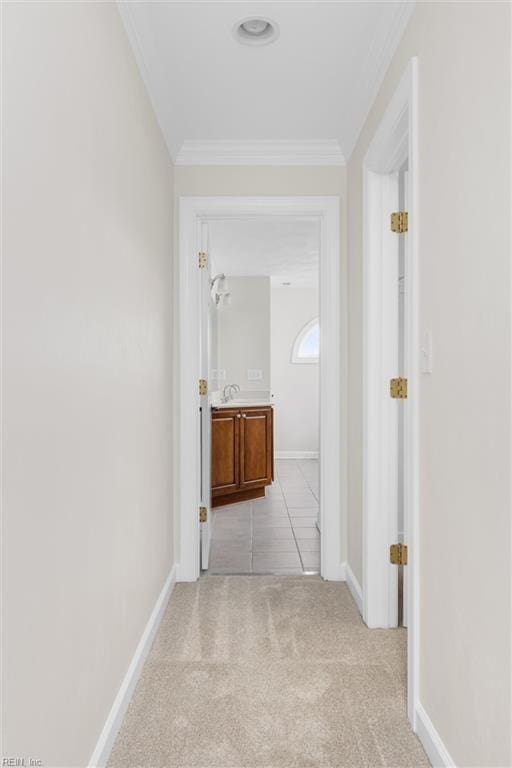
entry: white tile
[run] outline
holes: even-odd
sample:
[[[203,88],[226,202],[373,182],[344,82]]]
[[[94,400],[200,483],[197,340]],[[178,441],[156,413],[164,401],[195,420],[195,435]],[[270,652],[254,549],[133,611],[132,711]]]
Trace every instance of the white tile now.
[[[317,517],[316,515],[313,517],[297,517],[291,516],[291,522],[293,527],[307,527],[309,528],[316,527]],[[293,512],[293,510],[290,511]]]
[[[316,527],[306,528],[295,527],[294,532],[297,540],[304,539],[318,539],[320,538],[318,530]]]
[[[266,488],[265,498],[277,496],[277,497],[282,496],[282,490],[280,484],[276,482],[272,485]]]
[[[243,502],[230,505],[219,506],[214,509],[214,516],[227,516],[246,515],[250,514],[250,502]]]
[[[305,552],[320,552],[320,537],[309,539],[297,539],[297,545],[301,554]]]
[[[254,553],[253,556],[252,568],[253,572],[276,568],[301,568],[301,562],[297,551],[288,553],[276,552],[271,553],[267,552],[265,553]]]
[[[217,535],[222,538],[226,538],[241,536],[243,535],[250,536],[251,530],[251,523],[244,524],[220,524],[216,523],[213,528],[214,535]]]
[[[253,529],[255,533],[258,530],[269,528],[290,528],[291,524],[288,517],[277,517],[257,518],[255,517],[253,521]]]
[[[301,486],[298,485],[294,486],[283,486],[284,501],[288,499],[288,497],[308,496],[313,495],[307,485]]]
[[[286,509],[286,504],[284,498],[280,499],[267,499],[255,500],[252,504],[252,511],[277,511]]]
[[[253,531],[253,543],[275,539],[293,539],[293,532],[291,526],[286,527],[268,528],[260,528]]]
[[[319,569],[320,567],[320,553],[301,553],[302,563],[305,569],[314,569],[312,568]]]
[[[216,526],[213,530],[213,541],[224,542],[230,541],[234,543],[246,540],[250,542],[251,534],[251,527],[243,530],[223,529]]]
[[[297,546],[294,539],[277,539],[259,540],[255,541],[253,548],[253,553],[276,552],[297,552]]]
[[[288,509],[309,507],[314,508],[318,507],[318,503],[313,494],[302,494],[298,495],[294,494],[287,494],[285,498]]]
[[[250,538],[245,541],[236,543],[234,542],[228,542],[228,544],[221,542],[213,542],[210,548],[210,557],[217,561],[223,560],[230,557],[251,554],[252,544]]]
[[[252,519],[253,521],[263,520],[261,521],[270,520],[284,520],[288,521],[289,519],[288,511],[285,506],[284,508],[271,510],[265,509],[257,509],[253,511]]]
[[[209,570],[224,569],[231,569],[235,572],[250,572],[251,568],[251,553],[230,552],[222,555],[218,554],[210,557],[209,566]]]
[[[251,517],[249,516],[245,518],[234,518],[216,517],[216,515],[213,519],[213,526],[216,528],[237,528],[250,527],[251,523]]]
[[[289,515],[294,518],[303,517],[307,518],[310,517],[316,517],[318,514],[318,506],[310,506],[308,507],[294,507],[289,510]]]

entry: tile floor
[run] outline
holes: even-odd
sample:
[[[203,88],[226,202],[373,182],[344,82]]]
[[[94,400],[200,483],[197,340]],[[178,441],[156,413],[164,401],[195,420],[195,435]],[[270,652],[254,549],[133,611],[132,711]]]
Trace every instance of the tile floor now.
[[[320,568],[320,536],[316,525],[319,499],[318,460],[276,460],[275,465],[276,478],[272,486],[267,488],[265,498],[216,508],[213,515],[213,531],[210,554],[209,574],[287,574],[318,573]]]

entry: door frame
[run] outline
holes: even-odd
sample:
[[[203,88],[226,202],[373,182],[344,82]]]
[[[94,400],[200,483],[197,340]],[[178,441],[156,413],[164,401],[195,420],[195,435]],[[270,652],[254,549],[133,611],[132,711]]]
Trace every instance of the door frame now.
[[[207,260],[206,266],[198,271],[200,284],[199,293],[202,311],[200,318],[199,342],[200,378],[208,380],[209,369],[209,317],[211,298],[211,278],[210,265]],[[208,461],[200,462],[200,505],[206,509],[206,520],[200,524],[200,564],[202,569],[208,569],[212,527],[211,522],[211,465],[208,454]],[[200,457],[203,452],[203,445],[211,445],[211,423],[208,391],[203,395],[199,395],[200,416],[199,421],[199,447]],[[202,252],[208,252],[208,230],[206,222],[198,220],[197,227],[198,249]]]
[[[321,340],[320,371],[320,511],[322,531],[321,540],[321,576],[328,580],[345,580],[345,568],[341,553],[345,551],[347,510],[346,391],[346,367],[345,362],[347,335],[346,275],[342,273],[340,247],[340,198],[336,196],[236,197],[215,196],[211,197],[179,197],[179,244],[176,265],[174,298],[176,310],[174,412],[178,433],[175,445],[174,471],[178,530],[174,533],[179,544],[177,581],[195,581],[200,575],[199,552],[198,492],[199,450],[197,434],[199,359],[199,273],[197,261],[197,222],[202,219],[224,218],[243,219],[264,216],[317,217],[320,227],[320,277],[319,281]]]
[[[408,398],[404,405],[404,502],[409,560],[407,567],[408,661],[408,715],[414,729],[418,698],[419,622],[419,391],[419,347],[418,320],[419,273],[418,254],[418,90],[417,59],[413,58],[409,63],[368,148],[363,167],[364,199],[363,316],[363,618],[369,627],[396,627],[397,568],[389,564],[389,544],[397,540],[397,520],[396,491],[390,478],[396,477],[398,462],[396,439],[397,431],[397,404],[389,398],[389,378],[399,374],[390,372],[397,349],[397,334],[393,332],[398,304],[398,285],[393,283],[394,266],[392,257],[398,235],[389,232],[389,214],[398,202],[398,170],[408,161],[408,203],[409,225],[406,245],[405,344],[405,360],[408,383]]]

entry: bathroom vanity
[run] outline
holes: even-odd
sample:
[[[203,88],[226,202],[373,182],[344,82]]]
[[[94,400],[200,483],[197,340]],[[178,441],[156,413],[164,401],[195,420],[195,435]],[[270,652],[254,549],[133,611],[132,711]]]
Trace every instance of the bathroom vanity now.
[[[242,405],[232,402],[212,407],[212,422],[211,427],[212,449],[211,475],[212,483],[212,507],[235,503],[265,496],[265,487],[273,483],[273,409],[271,405],[256,404]]]

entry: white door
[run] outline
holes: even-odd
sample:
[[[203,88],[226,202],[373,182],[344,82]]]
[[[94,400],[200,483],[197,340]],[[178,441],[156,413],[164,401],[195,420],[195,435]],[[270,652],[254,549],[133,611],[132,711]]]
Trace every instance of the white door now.
[[[386,264],[387,270],[393,282],[390,286],[387,313],[391,320],[389,346],[389,372],[396,371],[392,376],[408,379],[407,339],[408,323],[407,284],[407,261],[408,237],[406,233],[391,235],[394,243],[390,250]],[[406,422],[408,415],[408,400],[397,399],[387,401],[392,414],[388,422],[391,443],[389,453],[392,476],[388,484],[391,520],[389,544],[400,543],[408,546],[406,491],[406,465],[408,452]],[[390,626],[407,626],[407,566],[390,565],[390,581],[392,593],[390,597]],[[407,211],[407,170],[402,169],[398,174],[390,177],[392,184],[395,188],[397,211]],[[385,223],[388,227],[389,216],[385,216]]]
[[[409,367],[406,352],[408,348],[406,334],[409,327],[407,312],[408,305],[406,300],[407,288],[408,236],[406,232],[400,239],[399,272],[399,343],[400,375],[407,378]],[[407,459],[406,431],[407,406],[403,403],[404,407],[400,411],[399,434],[399,470],[400,498],[398,532],[398,541],[408,546],[408,513],[406,499],[405,479],[407,475],[405,468],[405,463]],[[408,595],[407,591],[408,573],[408,566],[402,566],[400,576],[401,588],[399,612],[399,619],[402,626],[407,627],[407,607]],[[408,170],[403,170],[399,175],[399,188],[400,210],[408,211]]]
[[[210,290],[210,260],[208,250],[208,227],[206,221],[199,221],[198,226],[199,230],[198,234],[199,252],[205,255],[200,273],[201,288],[200,292],[200,378],[208,383],[204,394],[199,393],[200,451],[200,500],[203,516],[206,510],[206,519],[200,523],[200,563],[203,570],[208,569],[208,565],[211,533],[211,470],[210,466],[211,446],[211,411],[208,381],[209,373],[209,349],[210,345],[209,308],[211,299]]]

